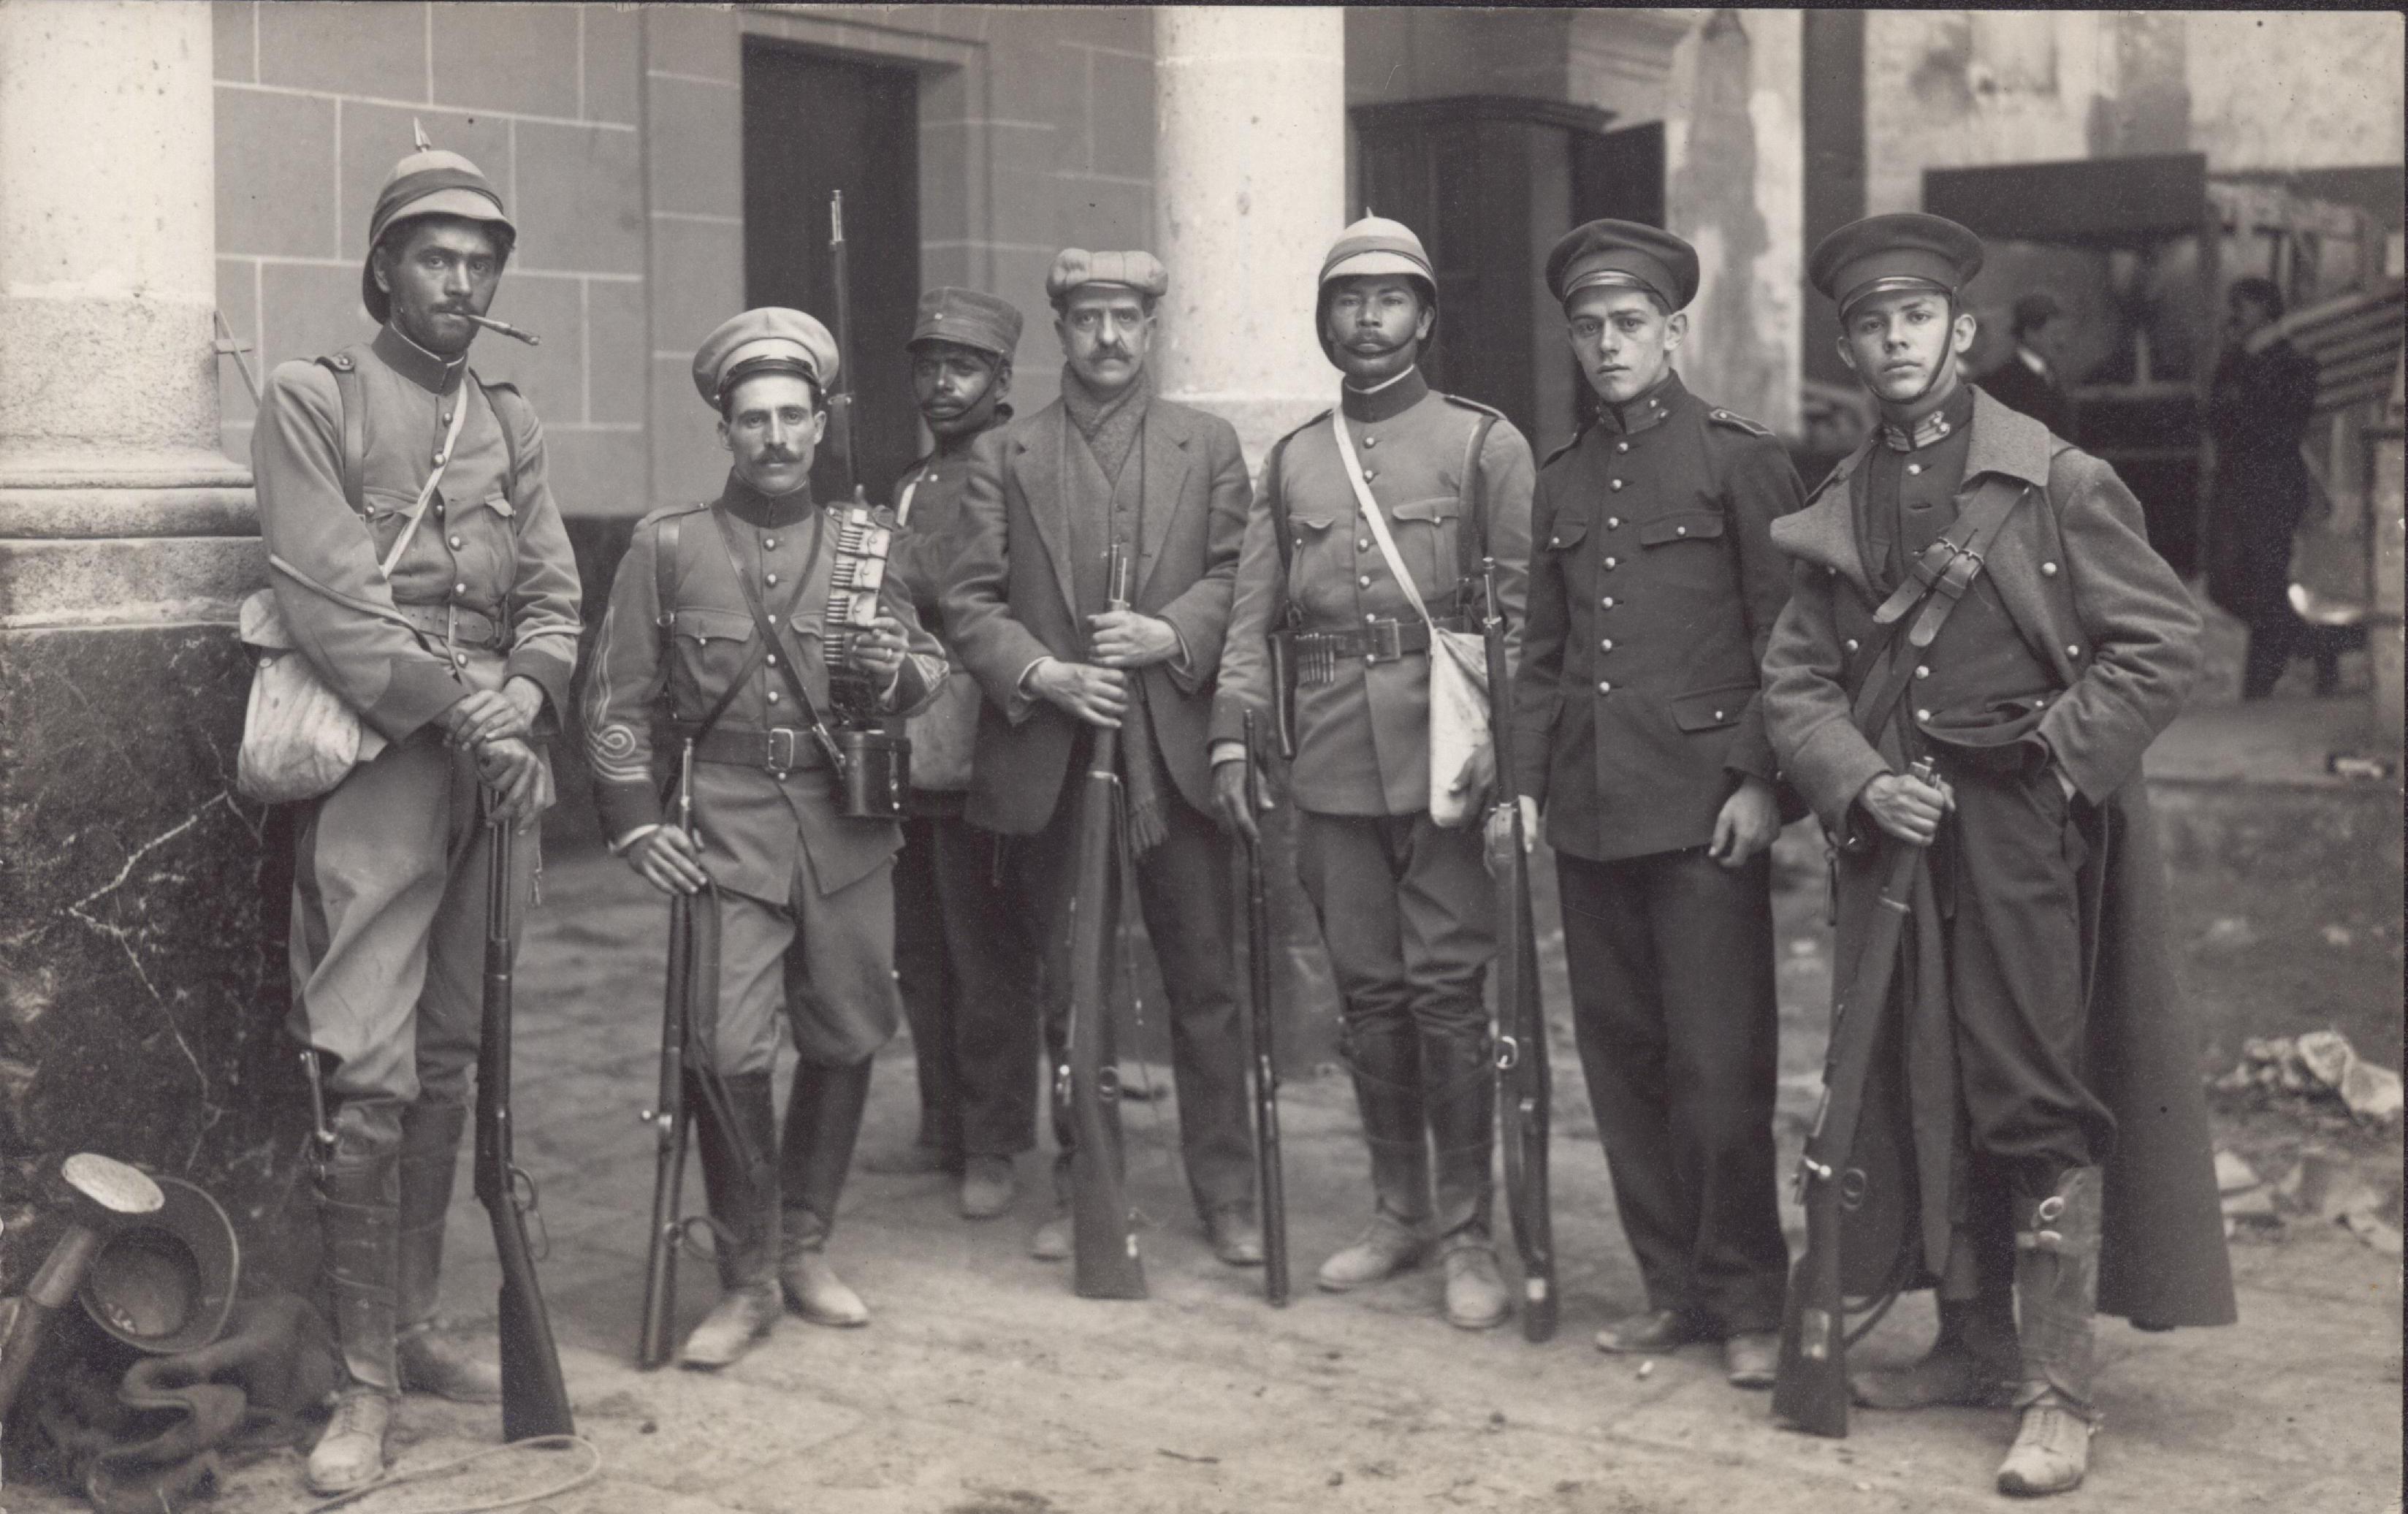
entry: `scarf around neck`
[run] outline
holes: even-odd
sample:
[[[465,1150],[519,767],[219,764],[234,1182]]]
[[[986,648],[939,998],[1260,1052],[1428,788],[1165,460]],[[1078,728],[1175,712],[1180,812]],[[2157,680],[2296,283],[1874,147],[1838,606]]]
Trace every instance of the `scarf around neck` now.
[[[1061,396],[1068,418],[1094,453],[1109,482],[1115,482],[1134,447],[1154,391],[1151,370],[1142,368],[1135,380],[1118,394],[1108,398],[1097,397],[1071,367],[1064,365]]]

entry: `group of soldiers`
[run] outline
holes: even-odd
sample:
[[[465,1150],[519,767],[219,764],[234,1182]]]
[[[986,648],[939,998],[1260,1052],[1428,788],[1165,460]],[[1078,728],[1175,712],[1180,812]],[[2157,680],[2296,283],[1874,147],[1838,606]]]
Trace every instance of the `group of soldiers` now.
[[[2233,1308],[2198,1092],[2168,975],[2140,754],[2178,710],[2197,665],[2198,617],[2113,470],[1964,381],[1978,240],[1933,216],[1879,215],[1828,238],[1808,270],[1841,315],[1840,353],[1879,404],[1880,426],[1811,497],[1770,429],[1689,392],[1675,370],[1700,279],[1696,250],[1660,229],[1600,220],[1566,234],[1545,265],[1594,416],[1542,465],[1510,420],[1426,382],[1440,282],[1415,233],[1380,218],[1348,226],[1321,269],[1315,333],[1340,379],[1337,404],[1273,446],[1256,485],[1227,422],[1156,394],[1150,362],[1170,273],[1149,252],[1063,251],[1045,281],[1064,359],[1059,399],[1024,416],[1008,405],[1023,314],[990,294],[930,290],[909,342],[915,392],[935,448],[897,483],[890,570],[839,670],[824,643],[836,526],[810,484],[839,360],[826,326],[787,308],[738,313],[695,353],[692,377],[732,462],[718,497],[658,510],[637,525],[573,703],[580,590],[527,402],[466,368],[515,236],[496,188],[457,154],[424,150],[399,165],[377,201],[362,292],[381,327],[370,344],[276,370],[254,437],[263,532],[298,646],[384,745],[304,815],[293,934],[295,1032],[320,1055],[336,1111],[318,1190],[346,1381],[308,1474],[327,1493],[374,1481],[399,1392],[495,1397],[496,1373],[434,1328],[437,1268],[475,1039],[485,813],[525,829],[552,800],[540,735],[552,721],[580,730],[610,849],[664,893],[716,893],[720,954],[703,1054],[719,1089],[696,1116],[722,1296],[682,1347],[689,1367],[733,1363],[788,1309],[829,1326],[869,1318],[826,1254],[879,1048],[909,1014],[921,1078],[917,1148],[888,1162],[956,1175],[965,1217],[1007,1213],[1048,1083],[1059,1155],[1033,1255],[1070,1256],[1060,989],[1077,792],[1099,732],[1113,731],[1136,894],[1168,988],[1182,1153],[1197,1217],[1221,1262],[1264,1262],[1233,957],[1229,845],[1261,822],[1243,729],[1283,714],[1298,872],[1331,959],[1371,1176],[1368,1222],[1317,1274],[1340,1293],[1439,1260],[1446,1320],[1483,1330],[1512,1312],[1492,1242],[1495,1060],[1483,988],[1496,944],[1489,871],[1521,822],[1555,850],[1578,1048],[1645,1300],[1596,1343],[1629,1354],[1717,1342],[1731,1383],[1772,1384],[1789,1259],[1774,1192],[1776,1025],[1769,848],[1784,820],[1813,813],[1828,840],[1842,973],[1860,948],[1892,849],[1929,847],[1914,888],[1882,1114],[1911,1137],[1897,1284],[1939,1289],[1941,1334],[1919,1363],[1855,1377],[1860,1403],[2014,1406],[2021,1423],[1999,1486],[2035,1494],[2078,1484],[2094,1426],[2091,1320],[2102,1309],[2149,1328],[2227,1322]],[[1432,641],[1469,624],[1484,563],[1510,633],[1516,772],[1473,772],[1472,824],[1434,819],[1429,738]],[[836,673],[866,679],[879,713],[924,737],[903,821],[848,815],[841,754],[811,738]],[[771,1079],[781,1022],[798,1056],[781,1126]],[[664,806],[672,757],[691,812]]]

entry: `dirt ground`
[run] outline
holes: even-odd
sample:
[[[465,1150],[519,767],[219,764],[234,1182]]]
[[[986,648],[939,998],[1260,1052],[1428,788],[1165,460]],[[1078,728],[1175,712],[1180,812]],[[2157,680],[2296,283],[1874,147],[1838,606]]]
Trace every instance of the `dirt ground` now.
[[[1066,1267],[1028,1260],[1024,1243],[1039,1212],[1037,1158],[1023,1159],[1019,1211],[991,1223],[960,1220],[943,1178],[855,1175],[835,1253],[875,1313],[868,1330],[832,1332],[789,1319],[738,1366],[717,1376],[632,1368],[652,1141],[635,1117],[653,1081],[665,911],[619,862],[590,855],[554,861],[521,968],[519,1159],[541,1185],[545,1284],[581,1431],[601,1453],[600,1480],[533,1506],[558,1514],[1048,1514],[1462,1509],[1532,1514],[1784,1514],[1992,1507],[1991,1475],[2014,1428],[2005,1412],[1857,1413],[1850,1439],[1823,1441],[1775,1428],[1764,1397],[1729,1389],[1707,1347],[1647,1363],[1600,1356],[1589,1337],[1641,1299],[1565,1030],[1560,934],[1545,944],[1557,1053],[1555,1201],[1564,1317],[1555,1340],[1534,1347],[1512,1329],[1467,1335],[1437,1319],[1433,1269],[1345,1298],[1315,1292],[1310,1272],[1361,1223],[1368,1183],[1348,1087],[1326,1069],[1294,1068],[1284,1101],[1291,1233],[1300,1291],[1283,1311],[1264,1305],[1259,1277],[1214,1262],[1187,1207],[1167,1100],[1125,1111],[1151,1300],[1104,1304],[1072,1297]],[[2235,1329],[2150,1334],[2102,1322],[2100,1397],[2106,1418],[2088,1485],[2060,1507],[2181,1510],[2396,1510],[2401,1481],[2401,1267],[2336,1226],[2301,1218],[2235,1241],[2243,1320]],[[1814,1099],[1828,981],[1818,858],[1794,832],[1781,857],[1782,1171],[1787,1171]],[[2353,1150],[2398,1205],[2399,1134],[2305,1128],[2284,1113],[2226,1113],[2224,1135],[2275,1178],[2308,1137]],[[562,1453],[514,1452],[441,1483],[381,1493],[354,1507],[388,1513],[468,1505],[553,1482],[580,1464]],[[430,1466],[494,1442],[494,1413],[411,1397],[393,1446],[398,1470]],[[495,1277],[485,1223],[461,1185],[446,1303],[468,1329],[491,1328]],[[217,1507],[247,1513],[305,1508],[294,1452],[229,1470]],[[882,1057],[864,1152],[901,1146],[915,1118],[909,1042]],[[1928,1303],[1903,1303],[1861,1348],[1876,1359],[1913,1355],[1930,1329]],[[681,1327],[708,1307],[709,1263],[683,1264]],[[11,1487],[11,1510],[78,1507]]]

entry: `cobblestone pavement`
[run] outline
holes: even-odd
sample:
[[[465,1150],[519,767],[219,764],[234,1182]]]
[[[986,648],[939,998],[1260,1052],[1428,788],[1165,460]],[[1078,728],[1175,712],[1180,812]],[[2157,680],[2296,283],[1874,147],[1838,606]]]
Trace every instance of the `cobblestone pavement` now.
[[[1643,1364],[1592,1350],[1594,1330],[1641,1302],[1563,1025],[1558,1024],[1555,1193],[1564,1305],[1561,1334],[1542,1348],[1508,1330],[1466,1335],[1437,1319],[1434,1269],[1344,1298],[1314,1292],[1310,1270],[1364,1218],[1366,1168],[1346,1084],[1325,1069],[1294,1069],[1284,1104],[1291,1220],[1300,1292],[1284,1311],[1265,1306],[1256,1274],[1219,1266],[1187,1212],[1167,1103],[1127,1108],[1131,1168],[1153,1298],[1143,1303],[1084,1302],[1070,1295],[1067,1268],[1027,1259],[1040,1159],[1023,1158],[1019,1211],[989,1223],[960,1220],[944,1179],[855,1175],[833,1252],[876,1316],[867,1331],[819,1330],[791,1318],[737,1367],[717,1376],[632,1369],[652,1139],[635,1117],[652,1089],[666,910],[616,861],[590,855],[554,862],[520,969],[519,1158],[541,1186],[545,1284],[579,1420],[605,1463],[599,1481],[540,1505],[555,1514],[1050,1514],[1455,1508],[1558,1514],[1942,1510],[1997,1507],[1990,1477],[2013,1430],[2005,1413],[1857,1414],[1850,1439],[1818,1440],[1774,1428],[1764,1397],[1729,1389],[1710,1348]],[[2400,1507],[2401,1269],[2340,1229],[2300,1221],[2282,1243],[2236,1246],[2243,1320],[2236,1329],[2149,1335],[2102,1321],[2100,1398],[2106,1418],[2088,1485],[2063,1508],[2377,1510]],[[1816,859],[1784,840],[1783,1171],[1814,1099],[1827,982]],[[494,1441],[495,1414],[414,1397],[400,1411],[396,1467],[429,1466]],[[552,1480],[571,1464],[530,1451],[443,1484],[380,1494],[357,1507],[389,1511],[470,1503]],[[496,1282],[486,1225],[462,1183],[445,1302],[466,1328],[490,1327]],[[909,1043],[882,1056],[863,1150],[892,1149],[910,1138],[914,1111]],[[236,1511],[301,1509],[297,1459],[286,1453],[229,1472],[217,1507]],[[1897,1308],[1862,1349],[1891,1360],[1918,1351],[1931,1316],[1920,1297]],[[707,1308],[710,1267],[683,1265],[681,1326]],[[1550,1003],[1562,1014],[1560,940],[1549,941]],[[76,1507],[11,1491],[17,1509]]]

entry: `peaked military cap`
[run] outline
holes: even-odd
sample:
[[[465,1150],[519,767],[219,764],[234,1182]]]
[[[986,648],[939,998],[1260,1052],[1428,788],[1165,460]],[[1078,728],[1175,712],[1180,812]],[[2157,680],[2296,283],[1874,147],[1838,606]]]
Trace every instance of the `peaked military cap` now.
[[[915,324],[907,347],[929,340],[951,342],[1009,359],[1015,352],[1025,324],[1020,310],[1006,300],[980,291],[946,286],[926,290],[920,298]]]
[[[1954,296],[1968,284],[1983,266],[1984,251],[1980,239],[1966,227],[1943,218],[1915,211],[1870,216],[1840,227],[1822,239],[1809,257],[1807,272],[1810,282],[1835,302],[1842,315],[1869,295],[1900,289],[1934,289]]]
[[[1426,281],[1435,295],[1436,281],[1433,266],[1419,238],[1408,225],[1393,220],[1368,215],[1346,227],[1327,251],[1318,281],[1325,286],[1335,279],[1387,274],[1416,277]]]
[[[1128,287],[1150,298],[1158,298],[1168,290],[1168,271],[1155,256],[1144,251],[1097,252],[1077,248],[1063,249],[1052,265],[1045,283],[1049,299],[1058,306],[1079,288],[1093,284]]]
[[[838,364],[837,343],[825,325],[809,313],[784,307],[763,307],[743,311],[714,329],[697,349],[692,368],[695,384],[705,402],[718,409],[727,389],[738,380],[763,372],[792,372],[810,380],[824,394],[836,379]]]
[[[507,215],[498,191],[475,164],[461,154],[427,146],[422,132],[419,150],[401,159],[387,176],[374,205],[367,244],[371,253],[394,223],[413,217],[440,214],[498,225],[506,237],[514,241],[517,230]],[[378,287],[371,264],[364,261],[362,271],[362,302],[380,324],[389,319],[390,304],[387,295]]]
[[[1695,297],[1699,282],[1699,262],[1694,247],[1684,239],[1661,229],[1636,223],[1611,219],[1592,221],[1567,233],[1551,251],[1544,269],[1548,286],[1560,303],[1569,303],[1575,294],[1592,287],[1632,287],[1654,293],[1670,311],[1683,309]]]

